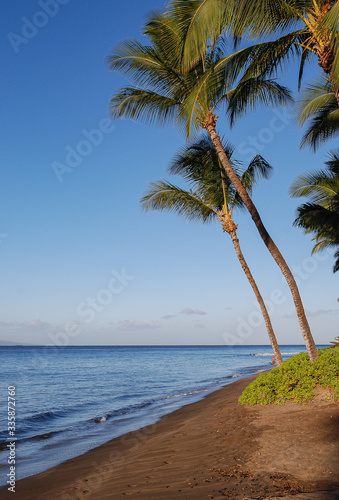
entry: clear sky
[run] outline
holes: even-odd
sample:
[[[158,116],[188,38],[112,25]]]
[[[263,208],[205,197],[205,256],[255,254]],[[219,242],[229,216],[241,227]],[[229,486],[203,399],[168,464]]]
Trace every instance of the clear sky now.
[[[184,145],[184,138],[173,128],[160,129],[122,120],[113,123],[108,120],[108,103],[111,93],[127,82],[117,74],[108,71],[105,58],[120,39],[135,37],[141,40],[141,27],[148,11],[164,6],[161,0],[130,1],[102,0],[95,2],[75,0],[18,0],[4,3],[0,23],[2,45],[1,58],[1,174],[0,267],[1,299],[0,340],[44,344],[268,344],[268,338],[251,289],[236,258],[232,244],[217,224],[206,226],[187,222],[173,214],[141,212],[139,201],[148,182],[167,176],[166,169],[177,148]],[[256,153],[262,154],[274,167],[272,179],[258,184],[253,197],[267,228],[296,275],[316,343],[326,343],[338,334],[338,276],[332,273],[332,252],[311,256],[311,238],[292,226],[295,210],[300,201],[288,198],[288,188],[297,174],[321,167],[334,143],[328,143],[315,154],[307,150],[299,150],[301,133],[287,110],[267,110],[242,118],[230,132],[226,121],[220,118],[220,132],[237,147],[237,158],[245,163]],[[278,341],[282,344],[302,344],[303,340],[295,317],[292,299],[279,270],[260,239],[247,213],[235,215],[241,246],[269,308]],[[290,69],[286,71],[286,83],[294,85],[297,73]],[[315,62],[309,69],[307,77],[318,72]]]

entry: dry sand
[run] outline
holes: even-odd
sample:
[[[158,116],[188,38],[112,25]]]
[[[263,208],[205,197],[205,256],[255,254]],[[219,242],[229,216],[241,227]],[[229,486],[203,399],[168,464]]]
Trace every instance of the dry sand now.
[[[0,499],[29,500],[95,500],[131,498],[149,500],[174,499],[232,499],[298,498],[306,500],[339,500],[339,403],[317,401],[307,405],[289,404],[282,406],[268,406],[244,407],[237,404],[238,396],[251,379],[245,379],[233,383],[208,396],[204,400],[187,406],[163,418],[156,424],[128,434],[38,475],[17,482],[15,495],[4,489],[0,491]]]

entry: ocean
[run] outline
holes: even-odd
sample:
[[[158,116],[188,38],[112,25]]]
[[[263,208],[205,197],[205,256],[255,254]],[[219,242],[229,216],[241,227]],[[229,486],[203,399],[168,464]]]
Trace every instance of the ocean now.
[[[0,347],[1,364],[0,383],[1,396],[0,419],[0,486],[6,485],[8,469],[9,441],[15,439],[16,480],[41,472],[128,432],[156,422],[163,416],[183,406],[200,400],[210,393],[238,379],[269,369],[273,352],[271,346],[158,346],[103,347],[99,346],[67,347]],[[8,387],[16,405],[11,404],[10,411],[15,411],[15,432],[13,437],[9,438],[8,419]],[[305,346],[281,346],[283,359],[304,350]]]

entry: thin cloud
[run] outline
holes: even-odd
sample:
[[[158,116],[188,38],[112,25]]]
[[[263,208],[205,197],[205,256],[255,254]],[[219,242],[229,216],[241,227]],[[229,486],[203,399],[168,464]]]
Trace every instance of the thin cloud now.
[[[160,328],[162,324],[158,321],[148,320],[139,320],[131,319],[129,320],[125,320],[118,323],[117,329],[122,330],[132,330],[153,329]]]
[[[335,315],[339,314],[339,309],[326,309],[328,310],[322,309],[318,309],[320,310],[312,311],[306,311],[306,316],[311,317],[317,317],[325,315]],[[296,318],[296,313],[287,313],[282,316],[282,318],[289,319]]]
[[[337,309],[329,309],[327,310],[321,309],[314,311],[307,311],[306,314],[307,315],[311,317],[316,317],[324,315],[334,315],[339,313],[339,310]]]
[[[6,322],[0,322],[0,327],[7,328],[20,328],[39,329],[43,329],[50,328],[50,324],[39,319],[32,319],[34,320],[30,320],[21,322],[16,321]]]
[[[174,318],[175,316],[176,318],[176,315],[168,314],[163,316],[162,315],[161,319],[165,319],[165,320]]]
[[[206,328],[206,325],[200,321],[193,323],[193,327],[196,328]]]
[[[205,312],[201,310],[197,310],[199,309],[194,310],[190,308],[186,308],[182,310],[180,314],[189,315],[206,315],[206,312]]]

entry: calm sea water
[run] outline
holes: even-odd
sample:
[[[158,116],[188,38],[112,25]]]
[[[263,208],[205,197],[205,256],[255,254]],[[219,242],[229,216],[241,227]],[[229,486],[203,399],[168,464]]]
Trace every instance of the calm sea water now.
[[[130,431],[158,421],[160,417],[186,405],[201,399],[211,392],[235,380],[269,368],[273,349],[267,346],[210,346],[148,347],[0,347],[1,366],[0,383],[1,396],[0,419],[0,486],[6,485],[8,469],[7,389],[10,385],[16,387],[16,480],[38,473]],[[283,346],[281,350],[285,359],[293,354],[305,350],[305,346]]]

